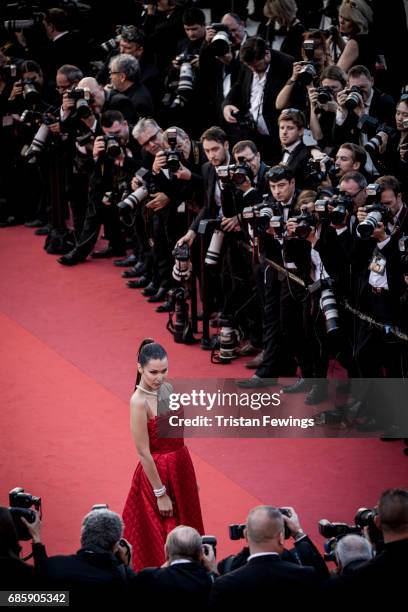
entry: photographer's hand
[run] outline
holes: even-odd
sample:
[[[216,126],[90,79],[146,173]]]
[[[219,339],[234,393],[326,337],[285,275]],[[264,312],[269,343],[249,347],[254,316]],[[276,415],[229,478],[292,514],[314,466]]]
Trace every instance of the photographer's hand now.
[[[300,74],[303,68],[303,66],[302,62],[294,62],[293,66],[292,75],[290,80],[293,81],[299,80],[298,79]]]
[[[408,158],[408,142],[404,142],[399,145],[399,153],[401,161],[406,162],[407,162]]]
[[[160,210],[169,204],[170,200],[170,199],[165,193],[161,192],[160,192],[156,194],[155,193],[154,198],[153,198],[146,204],[146,208],[156,211]]]
[[[190,170],[181,164],[180,165],[180,169],[175,173],[174,174],[178,179],[183,180],[187,180],[187,181],[191,179],[192,174]]]
[[[314,87],[309,87],[307,90],[310,103],[311,110],[315,112],[320,106],[319,102],[318,101],[318,93],[316,88]]]
[[[118,558],[124,565],[129,566],[131,565],[132,553],[132,548],[130,543],[126,540],[123,537],[117,544],[114,552]]]
[[[382,242],[388,238],[389,237],[386,232],[384,224],[382,222],[378,222],[378,226],[377,227],[373,232],[372,237],[378,241],[378,242]]]
[[[20,519],[27,528],[31,536],[33,544],[37,543],[41,543],[41,529],[42,525],[39,513],[38,511],[34,510],[35,514],[35,521],[32,523],[28,522],[24,517],[20,517]]]
[[[343,113],[347,112],[346,106],[345,108],[345,103],[348,96],[348,90],[344,89],[337,94],[337,103]]]
[[[61,134],[61,131],[60,122],[56,122],[48,126],[51,133],[59,135]]]
[[[105,145],[104,138],[103,136],[99,136],[95,139],[93,147],[93,155],[94,159],[98,159],[105,151]]]
[[[359,223],[360,223],[365,220],[368,214],[366,211],[364,211],[362,207],[359,207],[356,214],[357,219]]]
[[[210,26],[206,26],[206,32],[205,39],[207,43],[210,43],[214,37],[216,33],[216,30]]]
[[[15,100],[15,98],[21,96],[23,93],[23,85],[21,80],[15,82],[12,89],[9,97],[8,100],[11,101]]]
[[[177,243],[176,242],[176,246],[180,247],[184,244],[188,244],[190,248],[196,236],[196,232],[192,231],[194,230],[189,229],[185,235],[179,239]]]
[[[161,170],[163,168],[166,166],[167,160],[166,156],[164,151],[159,151],[156,155],[153,163],[152,170],[154,173],[158,174]]]
[[[289,511],[290,515],[289,517],[283,514],[282,515],[283,519],[285,523],[288,527],[293,538],[298,539],[304,535],[305,535],[301,527],[299,519],[297,514],[293,507],[284,507],[282,508]]]
[[[288,220],[286,225],[287,233],[290,235],[294,235],[298,224],[295,219],[291,218],[289,219]]]
[[[68,114],[74,109],[76,104],[75,100],[71,99],[69,96],[68,92],[63,93],[62,104],[62,109],[64,113],[64,114]]]
[[[239,108],[233,105],[226,105],[223,110],[223,114],[225,119],[228,123],[232,123],[236,124],[237,123],[237,119],[232,115],[232,112],[239,112]]]
[[[236,216],[229,218],[224,217],[221,222],[221,227],[224,232],[229,232],[234,230],[239,224],[238,218],[239,217]]]
[[[207,572],[212,572],[218,574],[217,564],[216,561],[214,549],[211,545],[206,544],[202,546],[202,551],[200,561],[203,566]]]

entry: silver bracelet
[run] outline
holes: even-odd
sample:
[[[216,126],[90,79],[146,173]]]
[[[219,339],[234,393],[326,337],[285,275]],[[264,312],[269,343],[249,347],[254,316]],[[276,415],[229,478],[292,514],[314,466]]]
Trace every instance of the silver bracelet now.
[[[164,484],[163,486],[158,489],[153,489],[154,495],[158,498],[166,494],[166,488]]]

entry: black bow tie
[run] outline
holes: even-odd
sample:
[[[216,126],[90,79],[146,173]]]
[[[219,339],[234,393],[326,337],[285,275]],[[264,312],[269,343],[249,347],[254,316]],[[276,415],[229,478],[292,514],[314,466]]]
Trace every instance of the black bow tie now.
[[[290,155],[291,153],[291,151],[285,148],[283,148],[282,151],[283,154],[287,154],[286,153]]]

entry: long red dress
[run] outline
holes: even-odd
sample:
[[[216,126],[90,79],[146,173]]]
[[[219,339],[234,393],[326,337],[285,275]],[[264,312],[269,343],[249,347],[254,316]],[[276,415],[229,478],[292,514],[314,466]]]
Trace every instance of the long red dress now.
[[[173,517],[165,518],[159,514],[157,500],[153,492],[152,487],[140,463],[137,465],[123,513],[123,519],[125,526],[124,536],[131,544],[133,548],[132,559],[133,568],[138,571],[146,567],[160,566],[165,562],[164,547],[167,534],[175,527],[180,524],[194,527],[202,535],[204,532],[196,478],[190,455],[183,438],[158,438],[158,419],[162,417],[156,417],[148,421],[148,427],[150,450],[156,465],[162,483],[166,486],[167,492],[173,503]]]

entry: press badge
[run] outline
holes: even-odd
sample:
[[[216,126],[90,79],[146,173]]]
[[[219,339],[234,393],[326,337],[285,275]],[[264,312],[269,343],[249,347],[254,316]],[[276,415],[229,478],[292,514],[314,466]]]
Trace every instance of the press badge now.
[[[385,271],[386,265],[386,260],[382,255],[378,254],[374,255],[369,267],[370,270],[380,275],[383,275]]]

